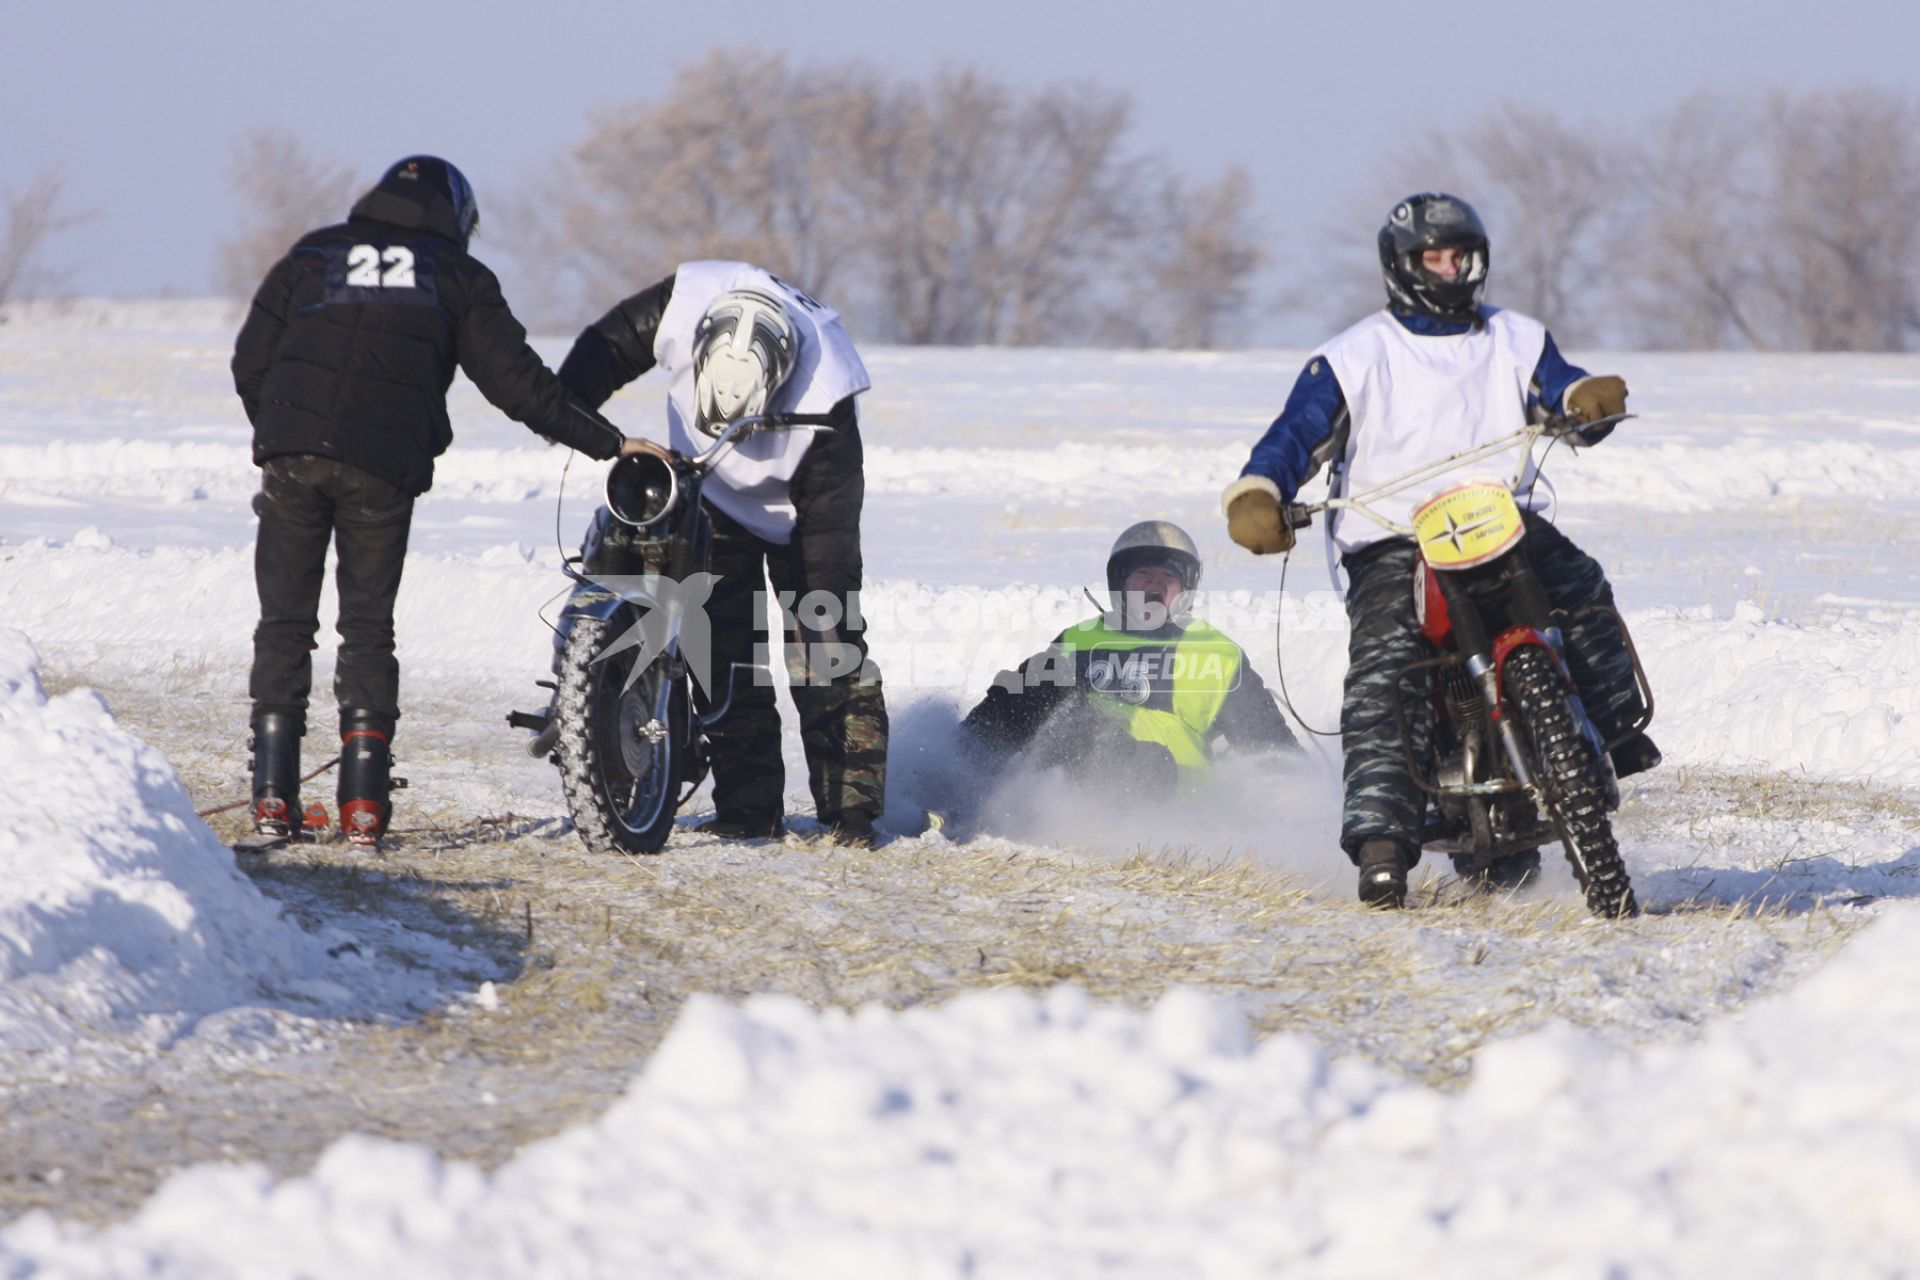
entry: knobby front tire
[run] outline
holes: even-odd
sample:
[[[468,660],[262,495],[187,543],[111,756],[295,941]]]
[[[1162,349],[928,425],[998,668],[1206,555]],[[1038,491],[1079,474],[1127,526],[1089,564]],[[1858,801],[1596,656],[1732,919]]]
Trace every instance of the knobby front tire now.
[[[1517,649],[1507,658],[1504,680],[1534,754],[1548,810],[1591,912],[1609,918],[1635,916],[1639,909],[1609,820],[1606,768],[1588,737],[1580,731],[1559,666],[1547,651],[1534,645]]]
[[[556,711],[561,727],[555,746],[565,798],[582,843],[595,852],[653,854],[661,850],[672,830],[677,804],[682,745],[686,740],[688,708],[680,690],[669,699],[666,732],[655,740],[642,731],[651,723],[661,681],[668,678],[665,659],[656,659],[629,688],[627,682],[637,650],[632,647],[603,660],[603,649],[626,630],[631,618],[624,611],[612,621],[578,618],[566,642],[557,682]]]

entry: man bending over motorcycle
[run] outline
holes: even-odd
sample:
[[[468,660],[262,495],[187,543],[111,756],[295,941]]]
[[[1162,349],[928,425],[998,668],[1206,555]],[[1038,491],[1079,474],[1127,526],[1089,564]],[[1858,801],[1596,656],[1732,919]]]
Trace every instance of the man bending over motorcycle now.
[[[716,816],[703,830],[729,838],[776,837],[783,829],[784,771],[774,690],[766,679],[728,676],[753,666],[756,647],[767,644],[766,580],[786,600],[787,664],[817,816],[842,843],[868,844],[883,807],[888,721],[878,670],[868,658],[858,600],[862,574],[860,519],[864,495],[863,454],[854,398],[870,386],[865,366],[835,312],[764,270],[740,261],[682,263],[673,275],[623,301],[581,333],[558,373],[563,384],[593,407],[658,364],[666,374],[670,444],[681,454],[698,453],[739,417],[763,413],[828,413],[831,432],[779,431],[751,437],[720,461],[701,490],[715,531],[709,571],[718,576],[705,608],[712,628],[712,670],[733,684],[727,713],[708,729]],[[696,694],[703,713],[728,695],[724,688]]]
[[[1223,740],[1237,751],[1300,751],[1280,710],[1238,645],[1223,633],[1189,616],[1191,594],[1198,585],[1202,566],[1190,536],[1168,521],[1144,521],[1129,527],[1115,542],[1105,568],[1112,609],[1063,631],[1048,648],[1000,677],[962,723],[964,751],[976,794],[1015,756],[1023,752],[1039,767],[1064,767],[1074,778],[1115,797],[1191,792],[1211,776],[1216,743]]]
[[[1475,210],[1454,196],[1428,193],[1396,204],[1377,238],[1389,304],[1333,338],[1311,357],[1279,414],[1221,500],[1233,540],[1258,555],[1288,551],[1295,541],[1282,508],[1323,465],[1333,463],[1335,493],[1355,492],[1551,416],[1587,423],[1624,412],[1627,388],[1620,376],[1591,376],[1564,359],[1541,321],[1481,303],[1490,257],[1488,236]],[[1330,512],[1328,529],[1348,578],[1349,656],[1342,710],[1345,799],[1341,845],[1358,866],[1360,900],[1384,908],[1404,905],[1408,871],[1418,861],[1426,805],[1402,741],[1391,687],[1397,671],[1431,654],[1420,631],[1410,582],[1417,546],[1363,519],[1347,521]],[[1644,709],[1623,639],[1609,614],[1590,614],[1565,626],[1565,656],[1586,708],[1603,739],[1612,740]],[[1557,612],[1614,603],[1601,567],[1541,515],[1553,506],[1552,488],[1530,468],[1514,491],[1526,522],[1526,554]],[[1652,741],[1640,732],[1613,749],[1612,764],[1620,777],[1651,769],[1661,758]],[[1540,856],[1534,851],[1513,854],[1485,869],[1485,882],[1514,887],[1536,875]],[[1416,689],[1401,690],[1418,759],[1431,755],[1432,711]],[[1612,427],[1603,425],[1573,442],[1596,444]]]

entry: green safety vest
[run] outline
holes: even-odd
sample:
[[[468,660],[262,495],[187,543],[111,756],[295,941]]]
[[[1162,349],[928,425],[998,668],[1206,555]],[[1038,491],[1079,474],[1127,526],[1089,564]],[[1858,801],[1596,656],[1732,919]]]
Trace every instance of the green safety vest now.
[[[1213,725],[1238,679],[1244,655],[1238,644],[1204,622],[1192,621],[1178,638],[1140,635],[1110,628],[1098,616],[1066,630],[1060,641],[1069,654],[1089,653],[1088,680],[1084,686],[1088,702],[1121,722],[1134,739],[1164,746],[1177,764],[1182,790],[1192,788],[1211,777],[1211,760],[1207,744]],[[1102,665],[1101,654],[1113,654],[1112,661],[1105,663],[1108,688],[1097,687],[1094,668]],[[1143,700],[1140,680],[1150,679],[1152,693]],[[1130,685],[1135,690],[1130,698],[1123,690]],[[1158,656],[1138,651],[1161,650]]]

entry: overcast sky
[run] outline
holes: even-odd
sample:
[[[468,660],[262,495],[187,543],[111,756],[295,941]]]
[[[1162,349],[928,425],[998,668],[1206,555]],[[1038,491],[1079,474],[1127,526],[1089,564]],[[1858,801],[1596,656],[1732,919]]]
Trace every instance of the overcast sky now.
[[[1309,232],[1401,136],[1453,117],[1466,120],[1504,100],[1547,107],[1595,129],[1620,128],[1698,89],[1810,88],[1862,84],[1920,90],[1920,7],[1909,0],[1545,0],[1439,5],[1402,0],[1316,0],[1315,4],[1045,0],[876,0],[698,3],[350,0],[294,5],[264,0],[7,0],[0,8],[0,188],[16,193],[48,166],[61,166],[71,208],[97,210],[97,220],[64,235],[51,256],[82,293],[126,295],[209,292],[216,244],[234,229],[227,169],[235,136],[258,125],[280,125],[373,178],[394,158],[417,150],[445,154],[469,174],[482,202],[515,193],[541,160],[583,137],[595,109],[660,94],[676,71],[720,47],[787,49],[801,66],[854,58],[901,76],[919,77],[945,67],[974,66],[1021,85],[1088,79],[1133,95],[1137,142],[1206,177],[1237,161],[1254,176],[1263,224],[1276,239]]]

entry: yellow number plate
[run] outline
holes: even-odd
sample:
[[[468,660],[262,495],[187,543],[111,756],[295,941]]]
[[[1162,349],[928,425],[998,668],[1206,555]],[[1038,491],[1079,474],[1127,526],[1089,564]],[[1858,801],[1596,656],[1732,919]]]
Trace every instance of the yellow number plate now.
[[[1436,569],[1462,569],[1476,566],[1503,554],[1522,538],[1525,531],[1520,512],[1507,486],[1498,480],[1475,480],[1434,494],[1413,511],[1412,523],[1425,560]]]

